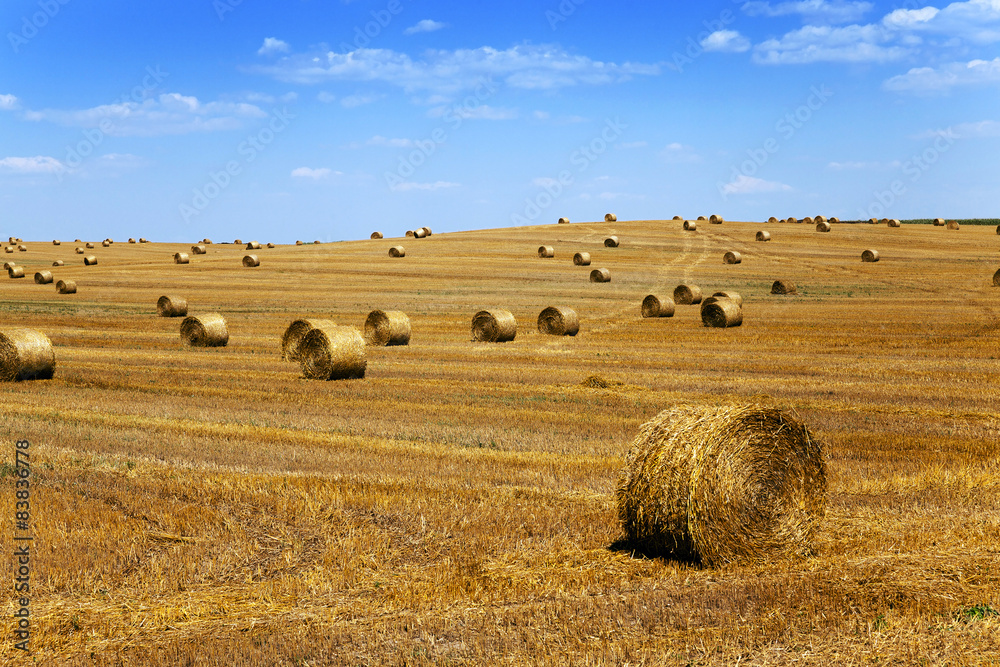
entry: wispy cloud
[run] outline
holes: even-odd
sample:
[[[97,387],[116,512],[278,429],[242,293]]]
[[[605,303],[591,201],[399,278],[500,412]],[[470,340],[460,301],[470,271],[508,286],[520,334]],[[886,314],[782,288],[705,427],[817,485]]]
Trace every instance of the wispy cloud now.
[[[900,60],[913,52],[910,48],[888,44],[889,38],[885,31],[873,25],[853,25],[841,27],[817,26],[810,25],[786,34],[779,39],[766,40],[754,48],[753,60],[760,64],[805,64],[819,62],[865,63],[882,63]]]
[[[65,171],[66,167],[58,160],[54,158],[46,156],[36,156],[32,157],[8,157],[0,159],[0,171],[9,173],[26,174],[55,174]]]
[[[16,96],[8,94],[0,95],[0,110],[13,110],[18,108],[19,104],[18,99]]]
[[[419,33],[433,32],[446,27],[445,23],[440,22],[429,19],[425,19],[420,21],[416,24],[407,28],[403,32],[407,35],[411,35]]]
[[[319,168],[299,167],[291,171],[291,176],[297,178],[303,178],[315,180],[319,180],[324,179],[330,176],[335,172],[328,168]]]
[[[279,53],[286,53],[290,51],[290,47],[289,44],[279,39],[268,37],[264,39],[263,45],[257,51],[258,55],[273,55]]]
[[[405,138],[388,138],[378,135],[376,135],[366,141],[366,145],[373,146],[396,148],[412,148],[415,144],[413,140]]]
[[[742,11],[751,16],[778,17],[792,15],[800,15],[806,20],[813,22],[846,23],[858,21],[875,7],[872,2],[861,2],[818,0],[796,1],[775,3],[756,1],[747,2],[741,7]]]
[[[957,87],[995,84],[1000,83],[1000,56],[991,61],[981,60],[973,60],[965,63],[959,62],[949,63],[936,68],[930,67],[913,68],[904,74],[895,76],[883,82],[883,89],[895,92],[905,92],[923,94],[946,93]]]
[[[988,120],[983,121],[957,124],[943,129],[935,130],[930,130],[917,135],[916,139],[925,139],[943,136],[955,139],[986,138],[993,138],[1000,137],[1000,121]]]
[[[790,191],[794,188],[786,184],[778,182],[765,180],[740,174],[736,179],[726,184],[722,188],[722,193],[729,195],[740,195],[764,193]]]
[[[700,44],[705,51],[714,52],[722,52],[739,53],[747,51],[751,48],[751,42],[737,31],[729,30],[720,30],[712,33],[702,40]]]

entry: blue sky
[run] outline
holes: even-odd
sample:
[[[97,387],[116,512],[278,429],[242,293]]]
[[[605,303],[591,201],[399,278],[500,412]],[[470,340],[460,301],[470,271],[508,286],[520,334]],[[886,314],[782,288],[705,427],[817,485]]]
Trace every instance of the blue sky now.
[[[1000,0],[932,4],[814,0],[770,2],[616,3],[586,0],[447,3],[430,0],[150,0],[144,1],[4,0],[0,11],[0,193],[4,234],[29,238],[146,236],[160,241],[248,238],[275,241],[365,239],[376,228],[391,236],[426,224],[439,231],[601,219],[609,210],[625,220],[720,214],[729,219],[763,220],[770,216],[1000,217]]]

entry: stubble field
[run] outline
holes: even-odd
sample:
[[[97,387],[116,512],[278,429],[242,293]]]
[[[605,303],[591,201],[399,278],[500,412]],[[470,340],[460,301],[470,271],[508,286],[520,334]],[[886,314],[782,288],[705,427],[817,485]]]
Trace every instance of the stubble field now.
[[[70,243],[28,242],[29,252],[5,256],[25,266],[26,280],[0,280],[2,322],[39,329],[51,337],[59,361],[54,380],[2,384],[0,432],[12,464],[15,439],[30,439],[33,465],[32,653],[37,664],[413,664],[847,665],[994,664],[1000,660],[1000,360],[1000,288],[991,287],[1000,239],[990,227],[836,225],[824,235],[805,224],[700,223],[695,233],[673,220],[542,226],[263,249],[260,268],[243,268],[244,247],[215,243],[185,266],[171,260],[191,244],[97,244],[98,266],[85,267]],[[677,402],[706,405],[753,400],[796,412],[825,446],[830,497],[813,559],[710,569],[667,559],[647,559],[621,544],[614,497],[618,469],[640,425]],[[305,381],[297,365],[281,360],[279,337],[294,318],[313,316],[360,327],[372,309],[404,310],[413,324],[409,347],[369,348],[366,379],[335,382]],[[649,292],[669,293],[683,281],[744,296],[744,325],[728,330],[704,328],[696,306],[678,306],[674,318],[642,320],[639,305]],[[165,293],[186,296],[192,312],[221,312],[232,335],[225,349],[190,349],[180,344],[179,320],[156,317],[156,300]],[[507,307],[518,318],[517,340],[504,344],[471,343],[470,320],[478,309]],[[534,320],[545,306],[573,307],[582,319],[579,336],[557,338],[536,333]],[[30,278],[59,258],[56,279],[76,279],[80,293],[64,296]],[[15,476],[8,464],[0,481],[9,546]],[[798,296],[771,296],[771,282],[781,277],[798,283]],[[589,283],[590,269],[608,267],[612,283]],[[6,628],[13,630],[14,595],[8,585]],[[592,267],[573,266],[576,251],[591,252]],[[880,263],[861,263],[866,247],[880,251]],[[5,638],[0,657],[24,660]],[[741,265],[722,263],[729,249],[743,253]],[[556,247],[554,259],[536,257],[542,244]],[[406,246],[405,259],[386,255],[396,243]],[[768,244],[753,241],[759,228],[772,232]],[[622,239],[619,249],[602,246],[611,233]]]

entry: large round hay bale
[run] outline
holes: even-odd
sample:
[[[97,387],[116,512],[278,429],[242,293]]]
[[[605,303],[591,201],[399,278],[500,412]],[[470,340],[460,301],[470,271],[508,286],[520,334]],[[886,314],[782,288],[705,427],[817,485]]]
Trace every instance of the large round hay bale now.
[[[539,333],[543,334],[561,336],[575,336],[579,330],[579,318],[576,312],[572,309],[564,307],[546,307],[539,315],[537,321],[537,328]]]
[[[15,248],[12,246],[6,246],[4,249],[5,253],[11,254],[15,252]]]
[[[189,264],[190,261],[189,254],[179,252],[174,254],[174,260],[175,264]]]
[[[299,319],[292,322],[282,335],[281,343],[282,351],[282,357],[284,360],[295,361],[300,359],[299,350],[300,346],[305,337],[312,329],[320,327],[329,328],[338,326],[332,321],[324,319]]]
[[[599,269],[595,269],[591,271],[589,280],[593,283],[606,283],[611,281],[610,271],[606,268],[601,268]]]
[[[61,241],[57,240],[53,240],[53,242],[52,242],[54,246],[58,246],[61,245]]]
[[[574,265],[581,266],[589,266],[591,263],[591,257],[590,253],[586,252],[578,252],[574,254],[573,261]]]
[[[28,249],[25,245],[21,244],[22,245],[18,245],[17,249],[21,252],[27,252]]]
[[[560,217],[557,222],[557,224],[570,224],[570,220],[568,218],[564,217]]]
[[[683,224],[683,229],[687,231],[697,231],[697,225],[696,221],[686,220]]]
[[[313,244],[316,245],[322,244],[321,243],[321,241],[317,239],[318,240],[314,240]]]
[[[778,279],[772,285],[771,294],[782,295],[793,294],[797,294],[797,288],[794,282],[788,280]]]
[[[148,240],[145,238],[141,238],[143,237],[139,238],[139,244],[148,243]]]
[[[355,328],[339,326],[323,326],[314,328],[307,333],[299,348],[299,359],[303,374],[306,378],[321,380],[338,380],[364,377],[367,364],[364,341],[361,335]]]
[[[776,217],[772,216],[767,219],[768,224],[777,224],[779,221]]]
[[[213,243],[210,238],[204,238],[201,242],[201,244],[205,245],[209,245]]]
[[[128,243],[133,244],[137,243],[136,242],[136,239],[131,237],[128,239]]]
[[[945,226],[946,224],[945,220],[941,218],[937,218],[933,219],[933,225],[936,226]]]
[[[672,219],[674,221],[683,221],[684,219],[683,217],[679,215],[675,215]]]
[[[805,224],[814,224],[814,220],[810,217],[806,216],[808,217],[803,218],[802,222]]]
[[[767,242],[771,240],[771,234],[767,231],[757,231],[754,239],[758,242]]]
[[[274,243],[270,242],[266,244],[266,248],[271,249],[275,248],[276,247]]]
[[[872,249],[865,249],[862,254],[862,262],[878,262],[880,258],[879,251]]]
[[[8,274],[10,279],[17,279],[25,277],[25,273],[24,268],[20,266],[13,265],[8,268]]]
[[[473,340],[479,342],[506,342],[513,341],[516,336],[517,325],[514,317],[509,311],[501,309],[479,311],[473,316],[471,329]]]
[[[300,240],[296,240],[295,243],[296,246],[302,246],[303,244],[304,243]]]
[[[994,286],[1000,286],[1000,269],[998,269],[994,274],[993,278],[993,282]]]
[[[874,225],[878,224],[878,219],[873,217],[868,220],[868,223]]]
[[[405,257],[405,249],[401,246],[394,246],[389,249],[388,253],[390,257],[398,258]]]
[[[194,347],[218,347],[227,346],[229,339],[229,334],[226,322],[222,315],[217,313],[210,313],[206,314],[187,316],[180,325],[180,335],[183,342],[187,345]]]
[[[710,224],[723,224],[724,221],[722,217],[713,213],[709,218]]]
[[[703,305],[711,300],[728,299],[734,302],[741,307],[743,306],[743,299],[741,295],[734,291],[716,291],[709,297],[703,300]]]
[[[105,247],[110,247],[112,243],[106,240],[102,242],[102,246]]]
[[[839,224],[840,222],[839,218],[837,217],[832,217],[828,219],[831,224]]]
[[[998,235],[1000,235],[1000,225],[998,225],[996,229],[997,236]]]
[[[413,231],[413,237],[419,239],[425,238],[427,236],[426,232],[422,227]]]
[[[414,237],[415,235],[414,231],[410,230],[407,230],[405,234],[406,237]]]
[[[740,264],[742,261],[742,257],[740,252],[734,251],[730,251],[725,253],[724,258],[724,263],[729,264]]]
[[[51,271],[45,270],[34,273],[34,282],[37,284],[53,284],[53,275]]]
[[[537,252],[539,258],[553,258],[555,253],[553,246],[540,246]]]
[[[433,235],[432,229],[427,226],[422,227],[422,228],[425,232],[426,236],[429,237]]]
[[[246,244],[246,249],[249,250],[259,250],[261,249],[261,245],[259,242],[255,241],[251,241]]]
[[[207,249],[205,245],[191,245],[191,252],[196,255],[202,255],[207,254]]]
[[[97,265],[98,261],[96,256],[90,255],[84,257],[84,265],[89,266]]]
[[[707,300],[701,307],[701,317],[704,326],[715,328],[726,328],[740,326],[743,321],[742,307],[733,300],[722,298],[714,297]]]
[[[673,293],[673,300],[678,305],[695,305],[700,303],[703,295],[699,286],[687,284],[681,284],[676,287]]]
[[[188,311],[188,305],[185,298],[175,295],[164,295],[159,298],[157,302],[157,312],[160,317],[183,317],[187,315]]]
[[[826,506],[826,469],[822,446],[797,419],[776,409],[755,405],[681,406],[662,412],[641,428],[626,457],[617,486],[617,508],[625,538],[648,553],[700,560],[704,565],[715,566],[735,561],[770,563],[776,558],[812,555],[815,536]]]
[[[611,213],[607,213],[605,216],[605,221],[608,222],[616,222],[617,218],[616,214]]]
[[[93,243],[91,242],[87,242],[84,246],[88,249],[92,249],[95,247]]]
[[[39,379],[51,379],[54,375],[56,360],[51,342],[47,336],[40,331],[24,328],[5,328],[0,331],[0,381],[19,381]]]
[[[617,236],[610,236],[604,240],[604,246],[606,247],[615,248],[619,247],[619,240]]]
[[[789,217],[787,220],[788,223],[796,224],[801,222],[794,217]]]
[[[250,254],[243,257],[242,264],[245,267],[251,268],[260,266],[260,262],[259,258],[255,255]]]
[[[399,311],[390,311],[374,310],[369,313],[364,326],[364,338],[367,345],[383,347],[408,345],[411,337],[411,323],[405,312]]]
[[[54,267],[59,267],[64,266],[64,261],[62,260],[57,260],[52,263],[53,268]]]
[[[243,243],[241,239],[238,238],[234,240],[233,244],[236,245],[242,245]]]
[[[959,230],[960,228],[960,224],[956,221],[952,220],[947,222],[946,227],[949,230]]]
[[[643,318],[655,318],[672,317],[675,313],[675,303],[672,298],[660,295],[650,294],[643,299],[641,307],[641,314]]]
[[[371,234],[370,239],[376,240],[377,239],[382,239],[384,238],[383,234],[379,231],[376,231]]]
[[[83,254],[85,253],[85,249],[82,247],[76,247],[75,249],[75,253],[78,254]]]
[[[707,220],[706,216],[702,215],[700,216],[698,216],[697,221],[707,221]]]
[[[898,219],[889,219],[888,223],[888,227],[897,228],[898,228],[902,225]]]
[[[822,222],[816,223],[815,228],[817,232],[830,232],[832,228],[830,223],[824,221]]]
[[[8,272],[10,268],[18,266],[17,265],[17,264],[13,262],[5,262],[3,266],[4,270],[8,270]]]
[[[828,222],[827,218],[826,217],[822,215],[818,215],[813,218],[813,221],[816,223],[824,222]]]
[[[56,284],[57,293],[62,294],[75,294],[77,291],[77,286],[75,281],[70,280],[59,280]]]

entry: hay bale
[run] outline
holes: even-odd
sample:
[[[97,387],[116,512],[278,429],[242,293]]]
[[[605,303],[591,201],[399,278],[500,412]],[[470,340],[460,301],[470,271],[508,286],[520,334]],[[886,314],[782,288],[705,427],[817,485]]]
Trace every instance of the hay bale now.
[[[238,238],[234,240],[233,244],[236,245],[241,245],[244,243]]]
[[[697,221],[707,221],[707,219],[705,216],[701,215],[702,216],[698,216]]]
[[[617,221],[617,217],[615,214],[611,213],[607,213],[605,216],[605,221],[608,222],[615,222]]]
[[[606,247],[615,248],[619,247],[619,240],[617,236],[610,236],[604,240],[604,246]]]
[[[405,234],[406,237],[414,237],[414,231],[410,230],[407,230]]]
[[[201,242],[201,244],[205,245],[209,245],[213,243],[210,238],[204,238]]]
[[[471,328],[473,341],[480,342],[507,342],[512,341],[516,338],[517,324],[515,318],[509,311],[501,309],[479,311],[473,316]]]
[[[683,224],[683,229],[687,231],[697,231],[697,225],[696,221],[685,220]]]
[[[873,249],[865,249],[862,254],[862,262],[878,262],[880,258],[878,251]]]
[[[57,293],[62,294],[75,294],[77,291],[77,286],[75,281],[70,280],[59,280],[56,284]]]
[[[251,268],[258,267],[260,266],[260,262],[259,258],[255,255],[247,255],[243,257],[242,264],[244,267]]]
[[[578,252],[574,254],[573,261],[574,265],[581,266],[589,266],[591,263],[591,257],[590,253],[586,252]]]
[[[741,307],[743,306],[743,299],[741,295],[733,291],[716,291],[709,297],[703,300],[702,305],[712,300],[724,299],[728,299],[734,302]]]
[[[93,243],[91,242],[87,242],[84,246],[88,249],[92,249],[95,247]]]
[[[772,216],[767,219],[768,224],[777,224],[779,221],[776,217]]]
[[[59,246],[61,245],[61,241],[57,240],[53,240],[53,242],[52,242],[54,246]]]
[[[901,227],[901,222],[897,219],[890,219],[888,222],[888,227],[897,228]]]
[[[102,246],[105,247],[110,247],[111,243],[108,241],[106,240],[102,242]]]
[[[325,319],[298,319],[291,323],[282,336],[281,342],[282,350],[282,357],[284,360],[295,361],[300,359],[299,350],[301,344],[307,334],[313,329],[320,327],[329,328],[338,326],[333,322]]]
[[[793,217],[789,217],[787,220],[788,223],[796,224],[800,222],[800,221]]]
[[[700,303],[702,299],[702,290],[697,285],[681,284],[676,287],[673,293],[673,299],[676,304],[681,305],[695,305]]]
[[[821,215],[820,215],[813,217],[813,221],[816,223],[824,222],[828,222],[828,220],[825,216]]]
[[[715,407],[679,406],[663,412],[642,426],[627,455],[616,489],[618,514],[625,538],[646,552],[700,560],[707,567],[737,561],[771,563],[775,558],[812,555],[813,540],[826,509],[826,467],[822,447],[799,420],[776,409],[755,405],[724,405]]]
[[[17,249],[21,252],[27,252],[28,248],[25,245],[21,244],[23,245],[18,245]]]
[[[271,242],[267,243],[266,248],[271,249],[275,248],[276,247],[274,243],[269,243]]]
[[[191,245],[191,252],[196,255],[202,255],[207,254],[207,248],[203,245]]]
[[[134,244],[136,243],[136,239],[134,238],[129,238],[127,243]]]
[[[740,264],[742,261],[742,257],[740,252],[734,251],[730,251],[725,253],[724,258],[724,263],[729,264]]]
[[[13,245],[14,244],[18,243],[17,242],[16,238],[14,236],[10,236],[9,239],[8,243]]]
[[[390,311],[374,310],[369,313],[364,326],[364,339],[367,345],[377,347],[408,345],[411,337],[411,327],[409,317],[403,311]]]
[[[579,330],[579,319],[577,314],[573,309],[562,307],[546,307],[539,315],[537,321],[537,328],[539,333],[548,335],[565,336],[575,336]]]
[[[229,340],[229,334],[226,322],[222,315],[217,313],[187,316],[182,322],[180,328],[180,336],[185,345],[195,347],[222,347],[227,345]]]
[[[85,249],[82,247],[76,247],[75,249],[75,253],[78,254],[83,254],[85,253]]]
[[[672,317],[675,313],[675,303],[673,299],[669,297],[651,294],[643,299],[641,307],[641,314],[643,318],[659,318]]]
[[[13,262],[5,262],[3,266],[4,270],[8,270],[12,267],[18,266],[17,265],[17,264]]]
[[[314,240],[313,244],[317,245],[321,244],[321,241],[319,240]]]
[[[9,254],[13,254],[15,252],[15,248],[12,246],[6,246],[5,248],[5,252]]]
[[[998,269],[994,274],[993,278],[993,282],[994,286],[1000,286],[1000,269]]]
[[[382,233],[378,231],[374,231],[370,236],[370,239],[376,240],[379,239],[383,239],[384,237]]]
[[[295,245],[298,246],[302,246],[303,244],[304,243],[300,240],[296,240]]]
[[[190,261],[188,254],[179,252],[175,253],[173,257],[175,264],[188,264]]]
[[[723,224],[724,221],[722,217],[713,213],[709,218],[710,224]]]
[[[839,218],[835,217],[831,217],[828,221],[832,224],[839,224],[840,222]]]
[[[960,228],[960,224],[956,221],[952,220],[947,222],[946,227],[949,230],[959,230]]]
[[[360,333],[355,328],[336,326],[315,327],[307,333],[299,348],[299,359],[304,376],[309,379],[326,380],[364,378],[366,369],[365,343]]]
[[[427,226],[422,227],[422,228],[425,232],[427,237],[431,237],[433,233],[431,228]]]
[[[537,252],[539,258],[554,258],[554,248],[550,246],[540,246]]]
[[[998,235],[1000,235],[1000,225],[998,225],[996,229],[997,236]]]
[[[830,232],[832,228],[829,222],[822,222],[816,223],[815,228],[817,232]]]
[[[557,224],[570,224],[570,220],[568,218],[564,217],[560,217],[557,222]]]
[[[778,279],[772,285],[771,294],[782,295],[797,294],[797,288],[794,282],[786,280]]]
[[[164,295],[159,298],[157,302],[157,312],[160,317],[183,317],[187,315],[188,311],[188,305],[185,298],[175,295]]]
[[[21,381],[39,379],[51,379],[54,375],[56,360],[52,344],[48,337],[40,331],[24,328],[5,328],[0,331],[0,381]]]
[[[814,224],[815,221],[810,217],[807,216],[801,221],[805,224]]]
[[[878,219],[873,217],[868,220],[868,223],[874,225],[878,224]]]
[[[742,307],[733,300],[715,297],[705,301],[701,308],[701,317],[704,326],[715,328],[727,328],[741,326],[743,321]]]
[[[259,250],[261,249],[261,245],[259,242],[255,241],[251,241],[246,244],[246,249],[249,250]]]
[[[757,231],[754,239],[758,242],[767,242],[771,240],[771,234],[767,231]]]
[[[25,276],[24,268],[20,266],[12,265],[8,268],[8,274],[10,279],[15,279],[24,278]]]
[[[388,253],[390,257],[398,258],[405,257],[405,249],[401,246],[394,246],[389,249]]]
[[[62,260],[57,260],[52,263],[53,268],[54,267],[60,267],[64,265],[64,261]]]
[[[419,228],[419,229],[413,231],[413,237],[419,239],[425,238],[427,236],[426,232],[423,228]]]
[[[671,219],[674,221],[683,221],[684,219],[682,216],[676,215]]]
[[[589,280],[593,283],[606,283],[611,281],[610,271],[604,267],[599,269],[595,269],[591,271]]]
[[[53,275],[51,271],[45,270],[34,273],[34,282],[37,284],[53,284]]]
[[[933,225],[936,226],[945,226],[946,224],[945,220],[941,218],[935,218],[933,221]]]
[[[144,243],[148,243],[148,240],[145,238],[140,238],[139,241],[140,244]]]

